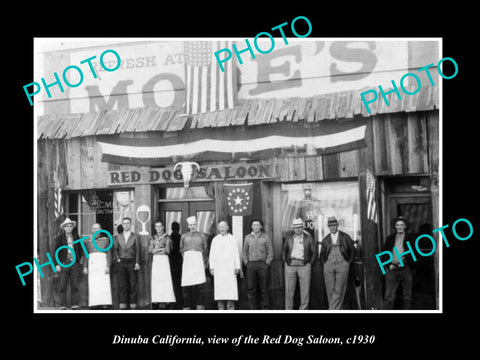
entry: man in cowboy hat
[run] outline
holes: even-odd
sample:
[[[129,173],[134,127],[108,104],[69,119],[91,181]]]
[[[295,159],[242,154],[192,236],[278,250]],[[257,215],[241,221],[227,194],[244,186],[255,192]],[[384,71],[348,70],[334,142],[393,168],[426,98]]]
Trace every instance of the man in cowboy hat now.
[[[383,309],[393,309],[395,300],[396,292],[399,285],[402,287],[403,303],[403,309],[411,309],[412,287],[412,275],[411,268],[414,262],[410,256],[402,257],[403,266],[400,266],[400,262],[395,251],[393,249],[395,246],[399,254],[403,253],[408,249],[406,244],[407,240],[411,245],[415,239],[407,232],[408,226],[406,220],[400,216],[393,219],[392,224],[394,231],[386,239],[382,251],[390,251],[393,255],[392,261],[387,269],[385,277],[385,295]]]
[[[73,265],[68,267],[61,267],[60,265],[56,265],[56,270],[58,274],[57,293],[58,300],[56,302],[60,305],[60,309],[64,310],[67,309],[67,292],[68,284],[70,284],[71,302],[72,311],[80,308],[79,278],[81,268],[80,263],[82,259],[83,253],[78,242],[74,244],[75,241],[79,239],[78,234],[73,232],[73,230],[76,226],[76,222],[68,218],[67,218],[61,223],[60,227],[63,231],[55,238],[55,249],[57,249],[61,246],[68,246],[74,249],[75,255],[68,248],[64,248],[58,252],[58,261],[65,265],[70,265],[73,261]]]
[[[346,290],[350,265],[353,261],[355,256],[355,248],[351,237],[347,234],[338,230],[338,220],[334,217],[328,217],[328,226],[330,233],[322,240],[322,244],[320,256],[320,260],[323,265],[325,284],[329,306],[329,310],[339,310],[342,306]]]
[[[293,310],[293,298],[295,293],[297,277],[300,285],[300,294],[301,302],[299,310],[304,310],[308,309],[310,287],[311,271],[311,265],[314,263],[316,255],[316,248],[313,239],[308,232],[304,231],[303,222],[301,218],[295,218],[292,224],[293,234],[288,237],[285,241],[282,248],[282,257],[285,267],[285,301],[287,310]]]

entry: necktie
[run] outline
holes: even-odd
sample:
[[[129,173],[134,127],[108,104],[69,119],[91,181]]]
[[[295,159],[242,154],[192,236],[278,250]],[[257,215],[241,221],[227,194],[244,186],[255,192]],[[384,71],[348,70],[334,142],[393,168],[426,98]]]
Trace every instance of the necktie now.
[[[68,236],[67,239],[67,244],[69,247],[73,247],[73,241],[72,237]],[[68,259],[69,263],[71,263],[73,259],[73,256],[71,251],[68,251],[67,256],[67,261]]]

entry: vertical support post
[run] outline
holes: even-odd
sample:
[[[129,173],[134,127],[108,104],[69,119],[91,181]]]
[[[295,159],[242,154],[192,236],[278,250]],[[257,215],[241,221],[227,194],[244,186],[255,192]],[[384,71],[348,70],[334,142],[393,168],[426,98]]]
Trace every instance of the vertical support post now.
[[[239,253],[241,257],[243,246],[243,216],[232,216],[232,234],[235,238],[237,242]]]
[[[151,305],[151,291],[150,280],[151,266],[147,252],[149,235],[139,235],[140,237],[140,260],[140,269],[137,275],[137,290],[138,288],[137,306],[140,308],[146,307]],[[138,234],[141,230],[141,224],[136,218],[136,211],[139,206],[144,205],[148,205],[152,210],[152,196],[151,185],[145,184],[135,185],[134,198],[134,205],[133,214],[135,227],[134,232]],[[150,218],[145,225],[147,230],[151,229],[152,219]]]
[[[378,227],[380,226],[368,218],[367,211],[366,176],[367,168],[375,175],[374,162],[373,127],[373,122],[380,120],[375,117],[370,117],[367,126],[365,138],[368,147],[360,149],[360,164],[358,180],[359,180],[360,206],[360,218],[362,237],[363,254],[365,281],[366,303],[367,309],[381,309],[383,305],[382,277],[375,256],[380,250]],[[377,203],[377,210],[380,215],[380,205],[378,197],[376,197]],[[377,191],[378,189],[378,180],[377,182]]]

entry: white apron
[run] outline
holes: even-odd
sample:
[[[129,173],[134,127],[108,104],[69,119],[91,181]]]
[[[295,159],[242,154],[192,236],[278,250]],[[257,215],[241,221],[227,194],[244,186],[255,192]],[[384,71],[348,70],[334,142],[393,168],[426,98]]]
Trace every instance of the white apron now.
[[[200,284],[206,282],[204,262],[203,259],[203,254],[199,251],[191,250],[187,250],[183,254],[182,277],[181,286],[188,286]]]
[[[104,305],[111,305],[112,301],[110,279],[110,275],[104,273],[107,265],[107,255],[102,252],[94,252],[89,254],[88,273],[89,304],[89,306]]]
[[[214,300],[238,300],[237,277],[234,272],[236,268],[239,269],[240,265],[238,250],[236,240],[231,234],[227,234],[226,236],[218,235],[213,239],[210,252],[210,266],[214,271]]]
[[[152,302],[167,303],[175,302],[176,300],[174,293],[172,280],[170,268],[169,259],[167,255],[161,255],[153,255],[151,275],[151,290]]]

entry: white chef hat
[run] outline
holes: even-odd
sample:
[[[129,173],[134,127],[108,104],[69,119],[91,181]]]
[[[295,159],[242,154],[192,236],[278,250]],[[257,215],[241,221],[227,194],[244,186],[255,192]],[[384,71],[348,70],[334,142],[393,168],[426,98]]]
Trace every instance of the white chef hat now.
[[[196,223],[196,217],[194,216],[190,216],[192,217],[188,217],[186,220],[188,225]]]

